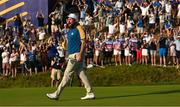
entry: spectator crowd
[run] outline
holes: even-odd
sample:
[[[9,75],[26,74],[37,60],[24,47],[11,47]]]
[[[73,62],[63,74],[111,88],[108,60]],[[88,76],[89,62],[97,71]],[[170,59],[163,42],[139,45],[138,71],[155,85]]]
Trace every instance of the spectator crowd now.
[[[131,66],[134,64],[140,64],[166,67],[171,66],[179,68],[180,50],[180,0],[106,0],[93,0],[93,12],[90,8],[89,4],[84,0],[73,0],[71,5],[75,5],[79,16],[79,22],[84,28],[86,35],[86,48],[85,61],[87,68],[96,67],[100,67],[104,68],[110,65],[124,65]],[[51,25],[49,26],[44,23],[44,16],[42,12],[38,10],[36,17],[38,21],[38,26],[33,25],[30,18],[24,18],[17,14],[13,22],[14,22],[13,26],[6,26],[0,25],[0,68],[2,76],[9,76],[15,78],[18,74],[27,75],[32,75],[42,71],[43,72],[47,72],[51,68],[63,69],[67,60],[66,56],[68,55],[66,45],[68,44],[67,39],[68,26],[64,20],[67,16],[64,16],[64,3],[60,2],[58,7],[48,15],[51,20]],[[53,66],[54,63],[60,67]],[[50,27],[51,32],[47,31]]]

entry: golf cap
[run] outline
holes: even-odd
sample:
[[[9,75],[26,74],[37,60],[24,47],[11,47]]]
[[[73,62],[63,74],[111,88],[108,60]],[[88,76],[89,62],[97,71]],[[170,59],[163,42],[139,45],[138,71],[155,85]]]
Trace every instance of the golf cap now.
[[[98,41],[100,39],[96,38],[95,41]]]
[[[108,34],[107,38],[111,38],[110,34],[109,36]]]
[[[67,16],[70,18],[74,18],[72,19],[78,20],[78,15],[75,13],[71,13]]]
[[[175,37],[178,39],[180,39],[180,36]]]

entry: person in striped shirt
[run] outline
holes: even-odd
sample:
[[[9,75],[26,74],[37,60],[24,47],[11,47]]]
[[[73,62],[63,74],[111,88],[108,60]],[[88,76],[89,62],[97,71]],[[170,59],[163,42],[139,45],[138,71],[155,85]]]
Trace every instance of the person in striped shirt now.
[[[108,34],[107,39],[105,42],[105,60],[106,62],[104,63],[111,65],[112,65],[112,61],[110,60],[112,60],[113,50],[113,40],[111,39],[111,35],[110,37]]]

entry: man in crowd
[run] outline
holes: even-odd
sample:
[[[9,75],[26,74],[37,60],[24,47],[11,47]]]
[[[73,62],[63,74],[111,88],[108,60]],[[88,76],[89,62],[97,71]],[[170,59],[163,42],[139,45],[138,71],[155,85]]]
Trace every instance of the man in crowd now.
[[[177,36],[175,42],[174,43],[176,47],[176,61],[177,63],[176,68],[178,69],[179,68],[179,64],[180,54],[180,36]]]

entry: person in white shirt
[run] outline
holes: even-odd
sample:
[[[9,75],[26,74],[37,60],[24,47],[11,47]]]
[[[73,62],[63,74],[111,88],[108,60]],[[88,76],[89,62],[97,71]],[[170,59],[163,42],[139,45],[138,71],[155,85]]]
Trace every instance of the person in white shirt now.
[[[21,72],[22,74],[27,76],[27,71],[30,69],[28,69],[27,56],[27,52],[25,50],[22,50],[21,54],[20,52],[20,58]]]
[[[125,43],[123,44],[124,46],[124,50],[125,60],[125,64],[131,66],[131,56],[129,42],[129,38],[125,38]]]
[[[161,33],[163,28],[164,27],[165,17],[165,16],[162,11],[160,11],[159,18],[160,30]]]
[[[176,56],[176,49],[174,48],[176,48],[174,43],[174,39],[172,38],[170,38],[169,41],[169,45],[170,57],[170,61],[172,60],[173,67],[176,63],[176,60],[175,62]],[[172,62],[168,62],[170,63]]]
[[[7,48],[5,46],[4,51],[1,56],[2,56],[2,64],[3,72],[3,76],[8,76],[9,72],[9,53]]]
[[[133,19],[129,16],[128,15],[127,24],[127,28],[129,35],[132,31],[133,33],[134,25],[135,24]]]
[[[60,59],[61,63],[64,63],[65,59],[65,51],[63,47],[61,42],[60,41],[58,45],[60,46],[57,47],[57,51],[59,55],[57,56],[59,56],[61,60]]]
[[[166,17],[170,17],[172,13],[172,6],[170,1],[168,1],[165,5],[165,7]]]
[[[18,62],[18,56],[19,56],[18,52],[14,49],[12,49],[12,52],[10,56],[11,61],[10,62],[11,67],[12,77],[13,78],[17,76],[17,72]]]
[[[66,38],[64,38],[66,42],[68,42],[67,38],[67,34],[69,30],[68,25],[66,24],[64,24],[64,28],[62,29],[61,34]]]
[[[177,64],[176,68],[178,69],[179,68],[179,64],[180,54],[180,36],[177,36],[175,41],[174,42],[174,43],[176,47],[176,60]]]
[[[144,64],[144,62],[147,66],[148,62],[148,44],[145,39],[144,41],[143,39],[143,42],[141,46],[142,50],[142,64]]]
[[[161,0],[160,2],[163,9],[165,6],[165,0]]]
[[[78,6],[80,13],[80,21],[84,23],[86,15],[86,11],[88,6],[86,5],[78,5]]]
[[[154,33],[156,28],[155,23],[156,18],[154,13],[153,12],[152,10],[151,13],[149,15],[149,31],[153,33]]]
[[[120,35],[124,34],[126,30],[126,26],[124,22],[120,22],[119,26],[120,34]]]
[[[148,22],[147,24],[148,19],[147,15],[150,14],[148,12],[151,4],[147,5],[149,6],[144,6],[146,5],[142,3],[142,4],[143,5],[139,6],[141,10],[142,19],[143,17],[145,24],[144,22],[145,26],[146,28],[147,26]]]
[[[141,11],[142,13],[140,14],[144,17],[146,17],[148,15],[148,11],[150,6],[149,4],[147,7],[143,5],[144,6],[140,6]]]
[[[38,34],[40,42],[41,40],[42,42],[45,38],[45,34],[46,34],[44,30],[45,29],[40,28]]]
[[[117,0],[115,4],[115,9],[118,10],[123,7],[124,3],[123,0]]]
[[[88,14],[86,12],[85,22],[84,29],[85,27],[85,31],[86,35],[88,32],[90,36],[91,34],[91,32],[90,27],[92,23],[92,17]]]
[[[109,25],[108,28],[108,34],[113,37],[115,34],[117,25],[119,24],[117,23],[114,24],[113,20]]]
[[[101,45],[102,45],[101,41],[97,38],[96,37],[94,44],[95,54],[94,55],[94,59],[96,66],[98,66],[99,58],[101,50]]]

